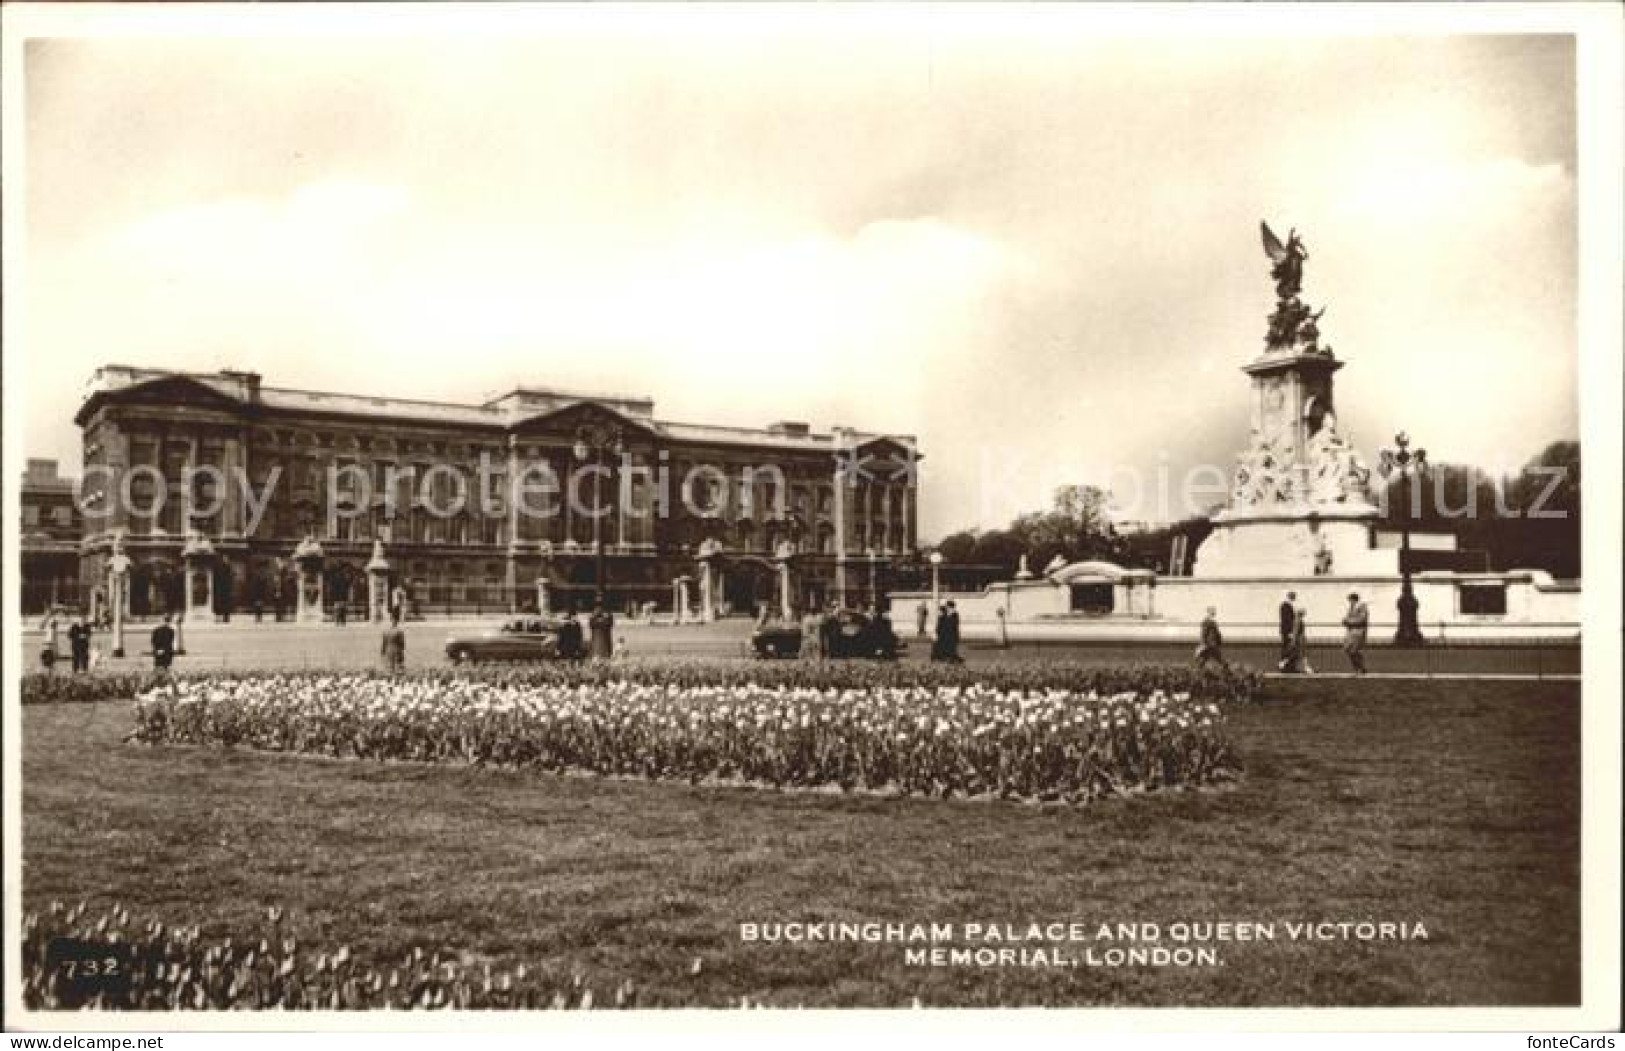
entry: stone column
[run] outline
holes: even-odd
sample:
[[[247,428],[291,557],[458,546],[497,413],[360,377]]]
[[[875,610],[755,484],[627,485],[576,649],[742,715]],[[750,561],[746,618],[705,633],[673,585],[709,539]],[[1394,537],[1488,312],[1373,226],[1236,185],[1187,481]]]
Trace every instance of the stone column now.
[[[846,476],[838,465],[834,479],[834,498],[833,502],[835,533],[835,585],[837,600],[841,605],[845,606],[846,574],[847,515],[847,501],[848,493]]]
[[[507,439],[506,518],[505,586],[509,597],[510,614],[519,612],[518,589],[518,561],[521,538],[520,532],[519,483],[520,462],[517,436],[510,434]]]
[[[623,453],[618,456],[614,465],[614,491],[616,495],[616,504],[614,515],[616,530],[616,543],[619,551],[625,551],[628,540],[626,517],[630,499],[630,476],[626,468],[630,454]]]
[[[781,560],[778,567],[779,573],[781,614],[784,620],[789,621],[792,615],[790,575],[789,560]]]
[[[549,581],[547,577],[538,577],[535,581],[537,608],[539,616],[546,616],[550,615]]]
[[[232,435],[225,438],[222,452],[223,484],[224,490],[221,521],[222,536],[240,538],[246,534],[246,522],[243,504],[243,481],[248,477],[238,436]]]

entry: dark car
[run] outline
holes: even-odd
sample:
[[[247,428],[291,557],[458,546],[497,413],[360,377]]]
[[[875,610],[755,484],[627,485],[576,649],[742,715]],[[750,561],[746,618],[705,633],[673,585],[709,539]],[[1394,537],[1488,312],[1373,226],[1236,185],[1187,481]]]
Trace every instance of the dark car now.
[[[448,659],[454,663],[497,661],[529,661],[552,660],[572,656],[568,638],[570,634],[561,621],[547,618],[523,617],[509,620],[496,629],[453,635],[447,639],[445,650]]]
[[[907,643],[897,637],[889,619],[881,617],[873,618],[854,610],[843,610],[837,616],[838,622],[829,656],[833,658],[895,660]],[[751,646],[757,656],[771,658],[788,658],[800,656],[803,631],[798,623],[777,621],[758,627],[751,636]]]

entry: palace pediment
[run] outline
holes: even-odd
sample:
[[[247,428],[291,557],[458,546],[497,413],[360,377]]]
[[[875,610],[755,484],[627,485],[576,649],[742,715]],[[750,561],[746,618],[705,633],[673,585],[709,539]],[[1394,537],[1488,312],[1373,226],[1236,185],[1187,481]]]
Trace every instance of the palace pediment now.
[[[652,440],[660,436],[646,422],[634,419],[595,401],[581,401],[551,411],[540,413],[517,422],[509,428],[513,433],[526,437],[547,437],[573,440],[583,429],[600,428],[618,430],[624,441]]]
[[[130,385],[96,390],[84,402],[75,417],[75,422],[81,425],[104,404],[147,405],[166,409],[189,408],[223,412],[241,416],[247,407],[241,400],[226,394],[199,380],[183,375],[168,375]]]

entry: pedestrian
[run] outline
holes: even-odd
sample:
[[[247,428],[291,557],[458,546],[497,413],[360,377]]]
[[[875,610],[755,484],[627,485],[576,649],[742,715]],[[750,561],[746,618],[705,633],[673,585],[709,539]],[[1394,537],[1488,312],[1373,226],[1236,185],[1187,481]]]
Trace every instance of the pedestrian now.
[[[59,612],[56,607],[50,607],[41,623],[41,628],[44,633],[43,647],[41,653],[41,662],[47,672],[52,671],[57,658],[59,623]]]
[[[1279,607],[1280,656],[1277,668],[1282,671],[1295,671],[1295,660],[1293,656],[1297,617],[1295,603],[1296,593],[1289,590]]]
[[[558,649],[562,657],[571,660],[578,660],[584,658],[583,633],[573,607],[568,610],[558,629]]]
[[[929,608],[926,602],[922,600],[918,605],[915,612],[916,616],[917,638],[926,638],[929,616]]]
[[[819,637],[821,656],[825,658],[831,658],[837,656],[837,647],[840,631],[840,621],[836,605],[832,602],[826,609],[820,621],[819,628]]]
[[[947,610],[946,605],[938,605],[935,627],[930,654],[930,659],[935,662],[945,661],[945,628],[947,620]]]
[[[938,624],[938,639],[942,649],[942,660],[954,664],[963,663],[959,653],[960,633],[960,619],[955,601],[950,600],[946,605],[943,615]]]
[[[405,636],[398,620],[392,618],[382,637],[381,646],[381,655],[383,664],[386,670],[392,673],[398,673],[403,669],[405,657]]]
[[[885,608],[878,608],[870,627],[871,651],[875,656],[887,659],[894,659],[897,654],[897,640],[894,627],[888,612]]]
[[[594,609],[588,620],[593,660],[608,660],[613,656],[614,646],[614,617],[600,604],[595,604]]]
[[[398,585],[391,590],[389,604],[391,617],[394,621],[398,622],[405,618],[407,595],[403,586]]]
[[[1195,664],[1200,668],[1215,664],[1222,668],[1226,666],[1222,655],[1222,635],[1216,617],[1216,607],[1208,606],[1200,627],[1200,642],[1195,652]]]
[[[89,672],[92,629],[82,614],[75,618],[74,622],[69,628],[68,633],[73,673]]]
[[[1306,674],[1314,674],[1314,670],[1308,658],[1307,649],[1307,612],[1306,605],[1300,602],[1295,608],[1293,642],[1294,670]]]
[[[1349,605],[1342,622],[1345,629],[1344,648],[1350,664],[1358,676],[1367,673],[1363,652],[1366,643],[1369,624],[1369,609],[1356,592],[1348,595]]]
[[[165,614],[160,623],[152,632],[150,638],[154,669],[161,672],[167,672],[172,666],[175,653],[176,633],[170,622],[171,618],[170,614]]]
[[[824,636],[822,615],[815,605],[810,604],[802,620],[802,638],[800,655],[803,659],[816,661],[824,659],[823,646]]]

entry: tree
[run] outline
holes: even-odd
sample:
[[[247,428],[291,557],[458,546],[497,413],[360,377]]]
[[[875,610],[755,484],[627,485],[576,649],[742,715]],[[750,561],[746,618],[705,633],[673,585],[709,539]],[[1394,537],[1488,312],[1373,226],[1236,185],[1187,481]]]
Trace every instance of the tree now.
[[[1169,562],[1174,538],[1183,535],[1186,539],[1186,554],[1187,564],[1193,563],[1198,546],[1211,534],[1213,527],[1210,518],[1197,516],[1154,529],[1124,536],[1121,563],[1128,567],[1150,569],[1159,573],[1171,572]]]
[[[1499,479],[1474,466],[1444,463],[1429,466],[1419,480],[1388,482],[1383,495],[1382,527],[1398,531],[1407,521],[1412,530],[1454,533],[1458,550],[1482,552],[1493,570],[1542,569],[1564,579],[1580,575],[1580,450],[1577,441],[1552,443],[1516,474]]]
[[[1508,517],[1492,519],[1496,527],[1489,535],[1487,547],[1497,568],[1541,568],[1560,578],[1578,578],[1581,573],[1581,455],[1579,442],[1566,441],[1550,444],[1517,475],[1505,480]]]
[[[1009,572],[1013,572],[1025,547],[1019,537],[1011,531],[999,530],[990,530],[977,535],[970,561],[990,565],[996,565]]]
[[[1032,513],[1018,517],[1008,530],[1028,555],[1033,569],[1038,572],[1056,558],[1071,562],[1112,557],[1116,552],[1115,537],[1107,512],[1109,493],[1100,487],[1084,485],[1064,485],[1055,491],[1051,510],[1041,513]]]
[[[967,564],[975,561],[975,552],[978,536],[975,530],[963,530],[944,537],[936,548],[945,562],[953,564]]]

